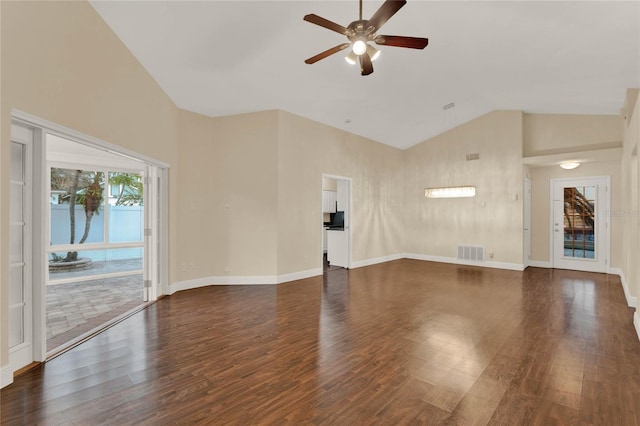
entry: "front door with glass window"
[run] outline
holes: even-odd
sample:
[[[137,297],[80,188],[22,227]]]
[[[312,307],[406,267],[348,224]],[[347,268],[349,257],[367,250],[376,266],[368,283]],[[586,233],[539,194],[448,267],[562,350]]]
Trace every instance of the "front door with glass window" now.
[[[607,213],[609,202],[609,195],[608,191],[609,177],[599,177],[597,178],[557,179],[552,181],[553,217],[552,227],[553,267],[557,268],[596,272],[606,272],[608,257],[608,220]]]

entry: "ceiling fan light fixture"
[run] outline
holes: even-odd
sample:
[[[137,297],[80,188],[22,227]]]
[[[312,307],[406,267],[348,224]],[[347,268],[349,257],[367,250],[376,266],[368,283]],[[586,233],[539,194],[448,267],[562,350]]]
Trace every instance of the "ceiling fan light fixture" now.
[[[408,0],[385,0],[369,20],[363,19],[362,12],[363,0],[359,0],[359,18],[346,26],[341,25],[317,15],[313,14],[304,15],[303,20],[340,34],[346,37],[347,41],[328,49],[305,60],[305,64],[313,64],[345,49],[352,49],[345,59],[350,64],[360,63],[360,72],[363,77],[369,75],[374,72],[372,62],[378,58],[380,53],[375,47],[370,46],[369,42],[379,45],[416,49],[424,49],[428,44],[428,38],[387,35],[377,35],[382,26],[406,4]]]
[[[353,65],[355,65],[357,61],[357,57],[353,51],[352,51],[345,57],[345,61],[350,64]]]
[[[375,61],[380,55],[381,51],[378,49],[370,45],[367,45],[367,53],[371,59],[371,61]]]
[[[367,48],[368,46],[366,42],[360,39],[358,39],[353,43],[352,47],[352,51],[355,55],[360,56],[366,52],[367,52]]]

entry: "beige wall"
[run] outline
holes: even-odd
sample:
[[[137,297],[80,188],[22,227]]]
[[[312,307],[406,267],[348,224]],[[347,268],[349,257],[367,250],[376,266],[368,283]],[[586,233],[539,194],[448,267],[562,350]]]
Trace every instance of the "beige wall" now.
[[[524,137],[523,152],[525,157],[579,151],[583,149],[602,149],[622,146],[622,132],[619,117],[615,115],[581,115],[559,114],[528,114],[524,114]]]
[[[495,111],[404,151],[406,212],[405,233],[406,237],[405,248],[407,253],[456,258],[458,244],[483,245],[488,253],[494,253],[493,261],[522,265],[523,241],[523,216],[522,203],[523,181],[522,150],[522,113],[511,111]],[[475,185],[477,189],[477,197],[454,199],[425,199],[423,190],[428,187]],[[466,154],[480,153],[480,160],[466,161]],[[480,203],[486,203],[486,207],[481,207]]]
[[[278,111],[271,111],[217,118],[211,118],[184,111],[180,111],[180,150],[179,154],[180,186],[177,205],[180,230],[177,236],[177,258],[180,268],[177,274],[177,281],[216,276],[264,276],[277,274],[278,212]]]
[[[180,150],[179,156],[180,182],[177,211],[180,230],[177,236],[177,281],[226,276],[238,277],[282,275],[322,268],[322,173],[353,178],[353,261],[402,254],[402,210],[403,204],[402,151],[281,111],[271,111],[217,118],[211,118],[180,110],[179,130]]]
[[[610,211],[620,211],[622,201],[620,161],[608,161],[603,162],[584,163],[574,170],[564,170],[558,166],[540,167],[531,167],[530,172],[532,188],[531,219],[531,260],[541,262],[551,262],[550,246],[550,185],[551,179],[586,177],[597,176],[610,176],[611,198]],[[620,267],[622,259],[622,244],[623,226],[619,216],[612,215],[610,220],[611,226],[611,267]]]
[[[402,213],[404,201],[402,167],[403,155],[402,151],[285,112],[280,112],[279,134],[278,195],[279,200],[278,259],[278,273],[284,274],[322,267],[322,173],[352,178],[353,208],[351,225],[353,238],[352,262],[400,254],[403,249],[402,239],[403,235]]]
[[[8,220],[11,108],[17,109],[160,160],[170,164],[170,199],[175,200],[177,184],[177,109],[155,82],[90,6],[87,2],[13,2],[1,1],[1,85],[2,91],[0,110],[1,129],[0,158],[1,206],[0,241],[2,257],[0,261],[0,324],[0,364],[4,366],[7,362],[8,352],[7,342],[8,242],[9,224]],[[175,237],[175,202],[170,204],[170,235]],[[175,268],[170,264],[171,278],[175,280]],[[172,250],[171,259],[177,258]]]

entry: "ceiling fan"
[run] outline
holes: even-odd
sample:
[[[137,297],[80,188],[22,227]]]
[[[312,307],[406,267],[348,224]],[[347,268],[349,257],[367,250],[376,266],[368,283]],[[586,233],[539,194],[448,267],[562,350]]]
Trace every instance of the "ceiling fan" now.
[[[349,42],[340,44],[305,60],[306,64],[312,64],[331,55],[350,47],[351,51],[345,59],[348,63],[355,64],[358,57],[361,70],[361,75],[365,76],[373,73],[372,61],[378,58],[380,51],[367,43],[372,41],[379,45],[392,46],[417,49],[424,49],[428,43],[428,38],[423,38],[387,35],[377,35],[377,31],[401,8],[406,4],[406,0],[387,0],[375,13],[369,20],[362,20],[362,0],[359,0],[359,20],[352,22],[346,27],[340,25],[314,14],[304,15],[304,20],[344,35],[348,38]]]

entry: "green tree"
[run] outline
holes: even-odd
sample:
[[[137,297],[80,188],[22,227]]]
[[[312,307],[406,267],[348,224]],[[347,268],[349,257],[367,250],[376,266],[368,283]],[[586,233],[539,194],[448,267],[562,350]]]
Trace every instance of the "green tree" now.
[[[94,215],[99,213],[99,209],[102,204],[103,196],[103,192],[101,184],[102,173],[100,172],[95,173],[93,182],[89,184],[86,190],[83,202],[86,217],[84,233],[78,244],[83,244],[86,240],[88,236],[92,219]]]
[[[117,206],[121,206],[143,205],[143,183],[140,175],[138,174],[117,172],[111,172],[109,176],[109,184],[118,187],[118,192],[116,202]]]
[[[84,232],[79,244],[84,243],[88,237],[93,216],[98,214],[103,198],[102,191],[102,186],[104,182],[104,173],[101,172],[51,168],[51,189],[65,191],[61,198],[62,203],[69,202],[70,232],[69,244],[75,244],[75,231],[76,225],[75,208],[77,204],[83,204],[86,217]],[[78,257],[77,251],[70,251],[62,261],[67,262],[76,261]]]

